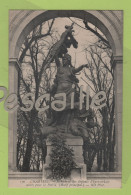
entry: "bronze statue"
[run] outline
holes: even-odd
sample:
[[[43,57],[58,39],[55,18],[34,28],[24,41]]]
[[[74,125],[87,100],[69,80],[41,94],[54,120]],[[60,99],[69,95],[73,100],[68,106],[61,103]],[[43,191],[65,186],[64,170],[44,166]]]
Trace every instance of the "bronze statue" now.
[[[46,135],[51,133],[56,132],[70,133],[74,135],[79,135],[86,139],[88,138],[88,129],[86,125],[82,120],[82,118],[80,118],[80,111],[78,110],[79,102],[79,87],[78,85],[79,81],[76,76],[76,73],[80,72],[84,67],[88,68],[88,65],[82,65],[78,68],[74,68],[71,63],[71,57],[68,53],[67,47],[68,48],[72,45],[76,48],[78,47],[78,43],[75,39],[72,34],[73,30],[73,24],[70,26],[66,26],[66,31],[61,35],[61,39],[52,47],[52,50],[50,54],[50,58],[48,61],[52,62],[54,59],[57,66],[57,74],[54,83],[50,92],[51,96],[55,96],[55,94],[64,93],[66,94],[66,108],[62,111],[56,111],[52,110],[51,119],[46,126],[42,129],[42,133]],[[72,92],[74,92],[74,99],[75,105],[73,109],[70,108],[71,96]],[[61,100],[60,97],[55,99],[60,100]],[[62,59],[62,63],[60,62],[60,58]],[[86,115],[85,116],[88,114],[85,110]]]

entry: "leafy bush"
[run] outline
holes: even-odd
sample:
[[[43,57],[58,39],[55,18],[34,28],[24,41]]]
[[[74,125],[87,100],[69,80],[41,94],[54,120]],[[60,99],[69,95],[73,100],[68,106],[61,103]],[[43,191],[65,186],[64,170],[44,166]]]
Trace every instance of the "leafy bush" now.
[[[65,137],[62,137],[64,136],[59,134],[50,136],[49,140],[51,141],[52,145],[52,150],[50,155],[51,163],[50,162],[49,166],[51,170],[51,176],[49,176],[53,179],[57,179],[58,180],[68,178],[71,174],[71,170],[76,167],[76,163],[74,162],[74,158],[73,149],[70,148],[66,143]]]

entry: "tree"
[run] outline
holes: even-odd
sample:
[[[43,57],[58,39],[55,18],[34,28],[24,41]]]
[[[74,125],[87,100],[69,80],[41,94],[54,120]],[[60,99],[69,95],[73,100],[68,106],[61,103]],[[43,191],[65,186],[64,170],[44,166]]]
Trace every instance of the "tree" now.
[[[53,72],[52,74],[50,67],[47,71],[47,66],[45,72],[44,69],[46,65],[46,59],[51,48],[51,40],[49,45],[48,40],[45,39],[49,36],[52,41],[51,32],[54,21],[53,19],[50,23],[48,22],[41,24],[32,31],[27,37],[24,42],[22,46],[20,55],[19,59],[20,65],[18,68],[18,75],[19,73],[18,80],[18,95],[20,107],[21,106],[25,107],[22,102],[22,97],[27,93],[34,93],[34,100],[32,101],[36,101],[40,95],[48,90],[50,86],[50,82],[52,78]],[[17,150],[17,166],[20,162],[20,158],[19,154],[21,153],[20,148],[21,150],[21,144],[23,144],[21,141],[20,135],[20,131],[22,132],[21,126],[19,125],[24,125],[23,129],[26,129],[26,142],[24,139],[23,153],[22,160],[22,166],[21,170],[26,172],[30,170],[31,162],[32,148],[34,147],[35,143],[35,137],[34,135],[36,131],[42,132],[40,130],[40,129],[42,125],[43,121],[42,119],[41,121],[37,110],[36,110],[34,106],[33,109],[29,112],[25,112],[19,111],[20,116],[22,116],[22,118],[18,117],[18,131],[19,137],[18,135]],[[43,34],[43,27],[47,27],[47,32]],[[41,146],[43,156],[45,156],[45,150],[44,152]],[[42,146],[43,139],[42,141],[42,136],[40,136],[41,144]],[[45,101],[43,101],[40,106],[42,106],[44,102]]]
[[[89,66],[89,71],[84,70],[84,73],[86,78],[93,88],[94,92],[96,93],[100,91],[105,91],[106,95],[106,106],[105,106],[97,111],[96,112],[97,121],[99,122],[99,125],[101,129],[101,133],[102,137],[99,138],[99,147],[97,147],[97,152],[96,150],[97,156],[98,170],[100,172],[102,159],[103,159],[103,171],[114,171],[114,167],[115,143],[115,130],[114,117],[115,119],[114,110],[114,71],[113,66],[111,61],[112,53],[111,49],[102,47],[99,46],[99,42],[96,42],[98,43],[92,45],[88,48],[85,48],[85,52],[87,60],[87,62]],[[96,130],[99,132],[99,129]]]

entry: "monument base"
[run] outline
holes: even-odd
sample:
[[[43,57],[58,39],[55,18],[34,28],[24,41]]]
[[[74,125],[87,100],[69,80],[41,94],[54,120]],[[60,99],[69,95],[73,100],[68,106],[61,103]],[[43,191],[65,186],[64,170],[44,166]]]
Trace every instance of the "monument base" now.
[[[77,166],[75,166],[77,167],[72,169],[70,177],[67,179],[74,179],[72,180],[79,179],[86,179],[86,165],[84,164],[83,153],[83,139],[79,136],[74,136],[70,134],[66,134],[66,144],[73,149],[74,156],[74,160]],[[42,178],[44,179],[48,179],[51,174],[51,169],[50,171],[49,165],[51,161],[50,160],[50,154],[52,149],[52,145],[50,141],[47,139],[46,143],[47,147],[47,153],[46,162],[47,163],[43,164],[43,174]]]

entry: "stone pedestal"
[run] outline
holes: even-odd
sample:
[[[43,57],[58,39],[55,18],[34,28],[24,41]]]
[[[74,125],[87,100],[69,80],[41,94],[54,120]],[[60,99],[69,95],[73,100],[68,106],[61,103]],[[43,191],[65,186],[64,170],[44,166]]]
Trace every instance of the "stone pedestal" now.
[[[77,167],[72,170],[71,174],[70,179],[86,179],[86,165],[84,164],[83,153],[83,140],[82,138],[78,136],[74,136],[69,134],[70,135],[66,135],[67,139],[66,137],[66,144],[72,148],[74,152],[74,159],[77,165]],[[51,142],[48,141],[48,138],[46,142],[47,146],[47,151],[46,164],[43,165],[43,179],[48,178],[48,177],[51,173],[49,166],[50,160],[50,155],[52,147]]]

